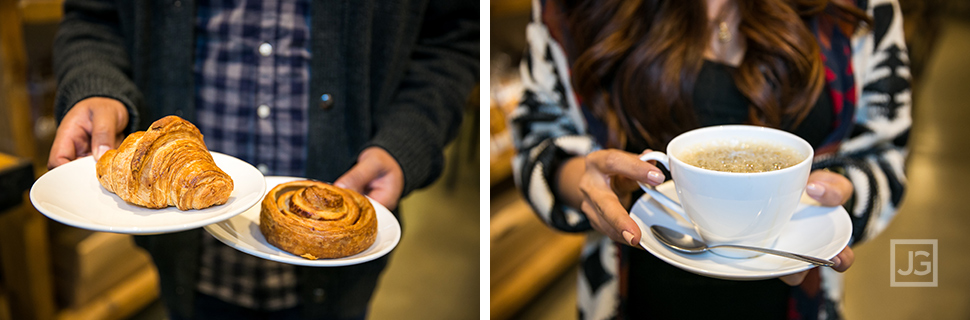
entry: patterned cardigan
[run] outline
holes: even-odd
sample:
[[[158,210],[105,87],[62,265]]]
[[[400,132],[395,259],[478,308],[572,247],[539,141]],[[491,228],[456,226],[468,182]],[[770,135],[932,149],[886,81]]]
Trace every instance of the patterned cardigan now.
[[[813,168],[830,168],[845,175],[853,184],[855,193],[847,206],[854,227],[850,244],[857,244],[880,233],[893,218],[901,201],[905,185],[904,165],[911,118],[910,74],[899,6],[896,0],[862,0],[855,3],[874,19],[874,25],[849,35],[838,27],[831,15],[822,14],[808,22],[819,42],[826,67],[827,94],[832,98],[835,120],[833,131],[817,150]],[[608,319],[621,317],[619,286],[621,279],[619,250],[624,250],[623,246],[594,231],[584,213],[557,200],[552,183],[559,164],[570,157],[581,156],[601,148],[603,141],[597,141],[588,129],[590,119],[585,118],[584,107],[572,89],[567,51],[561,22],[556,19],[554,0],[533,0],[533,18],[526,30],[528,45],[520,67],[524,89],[522,101],[510,116],[517,154],[513,166],[517,185],[540,219],[554,229],[569,232],[590,232],[581,260],[578,285],[579,314],[582,319]],[[813,317],[828,319],[841,318],[842,275],[828,268],[816,268],[822,278],[820,287],[792,289],[819,293],[813,300],[819,301],[815,310],[793,310],[789,313],[796,318]],[[589,282],[586,277],[611,280]],[[602,264],[590,271],[590,263]]]

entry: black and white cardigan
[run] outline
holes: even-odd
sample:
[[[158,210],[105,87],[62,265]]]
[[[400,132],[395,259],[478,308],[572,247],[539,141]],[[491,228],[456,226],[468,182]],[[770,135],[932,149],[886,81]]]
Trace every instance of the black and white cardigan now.
[[[617,244],[593,230],[584,214],[576,208],[569,207],[557,198],[552,183],[559,164],[571,157],[582,156],[603,147],[589,134],[581,105],[572,89],[568,59],[564,47],[552,34],[542,19],[545,1],[533,0],[533,19],[526,29],[528,45],[520,67],[524,89],[522,101],[510,116],[517,155],[513,163],[515,182],[540,219],[553,228],[568,232],[589,232],[589,237],[581,258],[578,286],[578,303],[582,319],[615,319],[620,312],[618,268],[620,264]],[[874,20],[874,25],[851,36],[851,59],[854,87],[847,90],[855,98],[855,114],[846,125],[847,138],[837,141],[831,151],[816,157],[814,168],[837,168],[853,183],[855,194],[848,207],[853,223],[853,244],[875,236],[885,229],[897,212],[906,183],[904,164],[907,153],[906,142],[911,124],[911,98],[908,58],[903,35],[902,18],[897,0],[871,0],[858,3]],[[843,275],[827,268],[820,268],[825,302],[818,312],[820,318],[840,318]],[[590,275],[591,263],[596,265],[597,275]],[[587,277],[609,280],[589,282]]]

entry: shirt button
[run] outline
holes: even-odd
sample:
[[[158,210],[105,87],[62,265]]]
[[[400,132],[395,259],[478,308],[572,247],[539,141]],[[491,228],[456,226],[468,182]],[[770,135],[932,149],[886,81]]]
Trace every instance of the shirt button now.
[[[260,44],[258,48],[259,53],[263,56],[266,57],[272,54],[273,49],[272,45],[266,42]]]
[[[183,287],[179,286],[177,287],[176,288],[176,292],[179,296],[180,295],[184,294],[185,289],[184,291]]]
[[[313,290],[314,302],[319,303],[321,303],[325,301],[325,290],[321,288],[317,288]]]
[[[329,94],[323,94],[321,96],[319,104],[320,108],[321,108],[325,110],[329,110],[333,105],[333,99],[331,95]]]
[[[176,0],[175,2],[174,0],[173,6],[177,8],[181,7],[181,1]]]
[[[262,173],[264,174],[268,174],[268,166],[265,164],[260,163],[260,164],[257,165],[257,169]]]
[[[175,111],[175,115],[179,116],[180,117],[184,116],[183,115],[183,113],[182,109],[178,109]]]
[[[257,109],[257,114],[259,118],[264,119],[268,118],[270,114],[270,110],[269,106],[265,105],[260,105]]]

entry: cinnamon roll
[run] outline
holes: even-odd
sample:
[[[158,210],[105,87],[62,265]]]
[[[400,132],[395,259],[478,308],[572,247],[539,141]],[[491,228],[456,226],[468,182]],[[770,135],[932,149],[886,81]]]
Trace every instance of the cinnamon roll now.
[[[141,131],[130,134],[122,143],[117,150],[108,150],[96,163],[96,172],[99,183],[105,188],[127,202],[144,207],[155,209],[174,206],[181,210],[200,209],[227,203],[234,187],[232,178],[216,165],[203,140],[203,136],[193,124],[176,116],[168,116],[154,122],[147,131]]]
[[[303,180],[283,183],[270,190],[261,203],[260,230],[269,243],[292,254],[313,260],[324,258],[338,258],[357,254],[368,248],[375,242],[377,231],[377,220],[375,210],[367,198],[356,192],[318,181]]]

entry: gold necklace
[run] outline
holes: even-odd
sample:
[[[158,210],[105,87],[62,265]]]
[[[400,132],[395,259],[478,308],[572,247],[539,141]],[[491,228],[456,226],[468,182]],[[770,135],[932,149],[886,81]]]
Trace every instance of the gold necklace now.
[[[725,43],[729,43],[732,39],[732,35],[729,30],[727,22],[723,21],[721,21],[718,26],[718,31],[717,36],[720,42]]]

